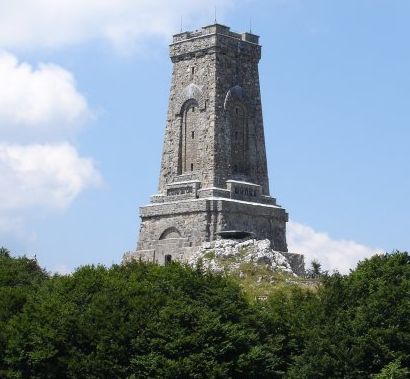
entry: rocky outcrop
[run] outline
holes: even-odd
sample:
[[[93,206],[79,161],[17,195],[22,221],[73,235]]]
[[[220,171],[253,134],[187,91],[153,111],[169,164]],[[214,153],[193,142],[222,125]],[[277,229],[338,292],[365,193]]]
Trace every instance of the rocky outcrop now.
[[[269,240],[249,240],[241,242],[240,241],[223,239],[205,243],[196,250],[189,259],[188,263],[192,266],[202,265],[203,268],[216,272],[240,272],[242,264],[247,264],[263,266],[273,271],[287,272],[288,274],[299,275],[303,273],[293,269],[291,264],[283,253],[276,251],[271,248],[271,244]]]

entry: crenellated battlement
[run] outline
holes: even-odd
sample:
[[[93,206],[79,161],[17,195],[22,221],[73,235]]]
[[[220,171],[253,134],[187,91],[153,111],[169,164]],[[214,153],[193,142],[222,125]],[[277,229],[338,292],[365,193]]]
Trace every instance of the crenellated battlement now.
[[[173,35],[173,39],[172,44],[180,43],[191,39],[205,37],[216,34],[221,35],[235,39],[241,41],[247,42],[253,44],[259,44],[259,36],[248,32],[238,33],[231,31],[229,27],[219,24],[215,24],[203,27],[202,26],[201,30],[193,31],[187,31]]]

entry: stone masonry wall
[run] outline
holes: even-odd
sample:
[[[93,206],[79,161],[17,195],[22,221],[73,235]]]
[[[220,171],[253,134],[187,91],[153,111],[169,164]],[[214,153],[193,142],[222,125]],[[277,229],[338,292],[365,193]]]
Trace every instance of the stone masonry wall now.
[[[141,208],[140,212],[142,219],[138,250],[150,249],[165,235],[168,230],[172,230],[176,233],[171,236],[175,238],[184,239],[183,247],[199,246],[204,242],[208,242],[220,238],[219,233],[226,231],[244,231],[251,234],[255,239],[270,239],[273,248],[279,251],[287,251],[285,232],[286,228],[287,214],[281,207],[270,205],[254,204],[235,200],[221,199],[196,199],[151,205]]]
[[[191,178],[200,180],[203,188],[213,187],[226,188],[226,181],[232,179],[243,180],[261,185],[263,195],[269,195],[269,191],[258,73],[258,64],[260,57],[260,47],[256,42],[258,37],[247,33],[243,35],[230,32],[228,28],[218,24],[203,28],[201,32],[178,34],[170,48],[173,69],[160,179],[159,193],[164,193],[167,184],[181,180],[181,156],[184,156],[186,137],[191,138],[191,132],[194,132],[196,149],[195,162],[189,162],[188,169],[182,170],[185,175],[193,167]],[[195,125],[189,125],[189,135],[184,134],[187,118],[186,105],[191,102],[195,107]],[[238,140],[244,154],[234,153],[233,149],[238,149]],[[235,114],[241,111],[243,120],[235,120]]]

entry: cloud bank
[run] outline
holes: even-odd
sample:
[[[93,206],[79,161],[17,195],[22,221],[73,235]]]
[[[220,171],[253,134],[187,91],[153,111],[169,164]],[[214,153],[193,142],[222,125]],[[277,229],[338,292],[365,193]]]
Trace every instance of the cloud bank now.
[[[325,233],[316,231],[311,227],[291,221],[288,222],[287,238],[289,251],[304,254],[307,268],[312,260],[316,260],[320,262],[323,268],[330,271],[336,270],[344,274],[348,273],[350,269],[354,269],[359,261],[380,252],[381,250],[365,246],[356,242],[348,240],[335,240]]]
[[[4,139],[20,139],[60,137],[74,133],[90,113],[86,99],[76,88],[76,84],[72,74],[59,66],[47,64],[42,64],[35,68],[25,62],[19,62],[15,56],[6,52],[0,52],[0,136]]]
[[[185,26],[213,22],[214,3],[208,4],[201,0],[176,0],[170,1],[156,0],[39,0],[0,0],[0,45],[9,48],[35,48],[39,47],[52,48],[94,40],[105,40],[120,48],[128,47],[136,42],[140,42],[148,36],[157,36],[168,39],[171,34],[179,30],[181,18],[190,22],[185,22]],[[218,0],[218,11],[220,15],[233,4],[233,0]]]
[[[36,206],[41,206],[47,208],[66,208],[80,192],[86,188],[98,185],[102,180],[91,159],[80,157],[74,147],[66,143],[55,145],[31,145],[25,146],[0,144],[0,188],[0,210],[13,210]]]
[[[0,204],[0,232],[9,234],[18,231],[22,225],[22,214],[33,207],[45,209],[65,209],[86,188],[97,186],[101,181],[101,177],[92,159],[81,157],[74,146],[66,141],[67,137],[77,133],[82,123],[91,113],[85,97],[77,89],[73,75],[62,67],[48,64],[42,64],[35,68],[25,62],[21,62],[12,54],[2,51],[0,55]],[[12,219],[19,220],[18,223],[10,223]]]

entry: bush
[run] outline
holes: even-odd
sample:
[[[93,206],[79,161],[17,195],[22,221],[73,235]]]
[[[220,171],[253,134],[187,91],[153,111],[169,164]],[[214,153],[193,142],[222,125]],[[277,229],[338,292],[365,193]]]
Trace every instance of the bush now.
[[[280,352],[280,338],[271,336],[257,309],[251,307],[244,299],[238,286],[226,278],[173,264],[162,267],[150,264],[136,263],[125,266],[114,266],[109,269],[99,266],[89,266],[79,269],[71,276],[56,276],[44,283],[35,295],[30,298],[21,313],[9,322],[4,372],[11,377],[50,378],[99,378],[103,377],[172,378],[180,377],[211,378],[248,377],[270,377],[283,370]]]
[[[249,302],[239,284],[231,278],[194,269],[173,263],[163,267],[151,264],[135,263],[124,266],[84,266],[68,276],[50,276],[41,269],[35,260],[12,257],[4,248],[0,252],[0,377],[9,378],[296,378],[403,378],[408,376],[410,341],[409,321],[410,317],[410,261],[408,253],[397,252],[373,257],[362,262],[348,275],[335,274],[322,276],[319,288],[314,292],[295,285],[272,287],[268,301]]]

